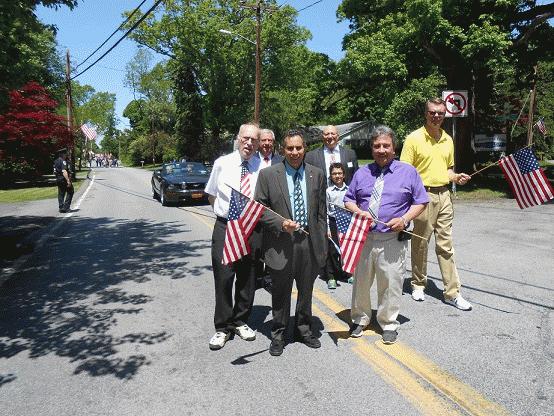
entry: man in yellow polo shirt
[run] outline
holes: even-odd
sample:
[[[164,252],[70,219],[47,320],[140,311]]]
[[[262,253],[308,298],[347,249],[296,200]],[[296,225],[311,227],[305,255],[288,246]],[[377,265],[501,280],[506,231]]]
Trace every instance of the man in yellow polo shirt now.
[[[454,165],[454,148],[452,138],[441,128],[446,112],[446,104],[441,98],[434,98],[426,101],[425,125],[411,133],[406,137],[400,159],[414,166],[420,175],[429,197],[429,202],[422,214],[414,219],[414,233],[426,238],[426,242],[419,238],[412,238],[411,242],[412,290],[412,298],[417,301],[423,301],[427,277],[427,265],[428,245],[431,235],[435,234],[435,248],[444,286],[443,294],[445,303],[455,306],[459,309],[467,311],[473,308],[460,294],[460,282],[455,263],[452,239],[453,208],[448,183],[453,182],[462,186],[470,180],[470,176],[464,173],[455,173],[453,169]]]

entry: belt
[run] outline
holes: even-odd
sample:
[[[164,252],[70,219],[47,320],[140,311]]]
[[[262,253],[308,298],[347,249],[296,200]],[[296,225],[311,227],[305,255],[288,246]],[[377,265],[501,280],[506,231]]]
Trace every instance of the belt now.
[[[219,216],[218,217],[217,215],[216,220],[225,224],[227,224],[228,220],[229,219]]]
[[[442,186],[425,186],[426,191],[429,192],[436,193],[448,191],[448,186],[444,185]]]

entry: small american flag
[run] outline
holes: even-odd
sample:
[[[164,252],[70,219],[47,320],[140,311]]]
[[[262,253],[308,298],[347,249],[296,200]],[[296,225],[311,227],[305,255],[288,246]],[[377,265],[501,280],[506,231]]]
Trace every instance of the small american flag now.
[[[541,117],[535,124],[535,125],[537,128],[541,133],[544,137],[547,133],[547,131],[546,126],[544,122],[544,118]]]
[[[82,125],[81,126],[81,130],[88,140],[93,140],[96,138],[97,134],[96,130],[93,128],[92,128],[85,124],[84,124]]]
[[[368,232],[371,227],[372,222],[371,218],[364,217],[359,214],[353,213],[339,206],[335,206],[336,210],[335,214],[337,225],[340,249],[342,257],[343,269],[345,272],[353,274],[359,260]]]
[[[226,265],[236,261],[242,257],[250,253],[250,247],[248,243],[248,239],[255,227],[264,211],[264,206],[259,203],[232,189],[230,204],[223,251],[222,263]]]
[[[521,209],[541,204],[553,198],[554,198],[554,191],[547,179],[532,151],[528,148],[523,148],[513,154],[503,158],[499,162],[500,166],[512,190],[518,204]]]

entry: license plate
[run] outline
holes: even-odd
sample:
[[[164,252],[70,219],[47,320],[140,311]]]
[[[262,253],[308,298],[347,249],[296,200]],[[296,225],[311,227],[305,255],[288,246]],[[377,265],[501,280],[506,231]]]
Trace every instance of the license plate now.
[[[191,196],[193,198],[201,198],[203,197],[203,193],[192,193]]]

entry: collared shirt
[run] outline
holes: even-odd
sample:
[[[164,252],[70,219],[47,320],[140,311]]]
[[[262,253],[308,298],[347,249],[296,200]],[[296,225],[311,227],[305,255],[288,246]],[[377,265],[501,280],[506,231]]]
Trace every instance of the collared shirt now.
[[[273,152],[268,156],[264,157],[259,151],[258,153],[259,157],[261,161],[261,169],[271,166],[272,162]]]
[[[329,217],[335,217],[335,209],[336,211],[335,205],[342,207],[344,207],[344,197],[348,189],[348,187],[344,182],[342,186],[343,187],[339,187],[334,184],[328,187],[326,191],[326,198],[328,207],[327,208],[327,212]]]
[[[387,222],[394,218],[400,217],[406,213],[412,205],[428,203],[428,196],[422,182],[421,178],[414,167],[406,163],[395,160],[383,168],[384,178],[384,185],[381,197],[381,201],[377,215],[380,221]],[[362,211],[367,211],[372,191],[376,180],[381,175],[381,169],[375,162],[357,170],[351,182],[344,198],[344,202],[354,202]],[[378,222],[373,232],[391,232],[390,228]]]
[[[331,163],[337,163],[341,162],[340,155],[340,151],[339,144],[337,144],[333,150],[328,149],[325,145],[323,148],[323,150],[325,162],[325,169],[326,176],[328,179],[328,183],[331,184],[330,180],[329,179],[330,175],[329,168]]]
[[[441,136],[438,141],[429,135],[424,126],[407,135],[400,158],[400,160],[410,164],[416,168],[420,175],[425,186],[443,186],[449,184],[448,169],[454,167],[454,147],[452,138],[441,128]]]
[[[289,163],[285,161],[285,165],[286,177],[289,194],[290,201],[293,217],[295,217],[294,202],[294,177],[298,171],[300,175],[300,182],[306,215],[308,217],[307,192],[305,174],[304,163],[298,169],[294,169]],[[296,221],[296,218],[292,218],[292,219]]]
[[[209,179],[205,188],[205,192],[215,197],[213,210],[216,215],[224,218],[228,217],[229,206],[231,194],[231,189],[227,184],[238,190],[240,189],[240,183],[242,159],[238,150],[232,153],[219,157],[215,162]],[[251,189],[255,189],[258,173],[261,167],[261,163],[258,154],[254,153],[252,157],[248,160],[248,166],[251,176],[250,181]]]

